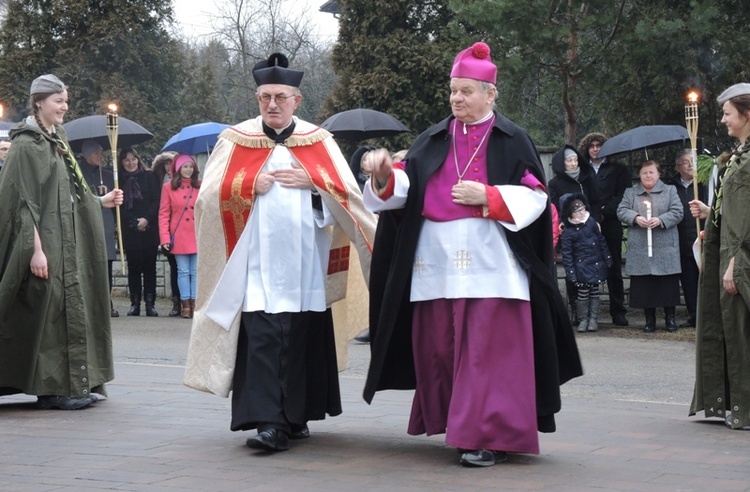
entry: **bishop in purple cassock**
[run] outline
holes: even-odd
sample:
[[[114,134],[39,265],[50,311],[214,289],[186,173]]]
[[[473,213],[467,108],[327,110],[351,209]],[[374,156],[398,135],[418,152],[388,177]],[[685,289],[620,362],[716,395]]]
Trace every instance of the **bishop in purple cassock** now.
[[[554,415],[560,408],[559,384],[582,373],[574,337],[553,272],[550,208],[538,153],[526,132],[495,110],[497,69],[486,44],[478,43],[456,55],[450,80],[452,116],[421,134],[402,163],[392,163],[385,150],[372,151],[363,162],[363,170],[373,173],[365,189],[365,206],[381,215],[375,241],[371,274],[371,364],[364,396],[369,402],[378,389],[416,389],[408,430],[411,435],[446,433],[446,443],[462,450],[460,462],[467,466],[489,466],[507,459],[507,452],[539,454],[538,431],[555,431]]]

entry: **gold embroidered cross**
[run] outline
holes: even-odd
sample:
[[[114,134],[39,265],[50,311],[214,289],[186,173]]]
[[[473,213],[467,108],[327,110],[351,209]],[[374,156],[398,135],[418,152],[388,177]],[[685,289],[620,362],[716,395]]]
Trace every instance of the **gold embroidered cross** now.
[[[243,217],[243,213],[251,207],[251,200],[242,197],[242,184],[246,175],[246,171],[242,168],[235,176],[232,181],[231,190],[231,194],[229,198],[221,202],[221,207],[222,211],[231,213],[236,236],[239,237],[242,233],[245,225]]]

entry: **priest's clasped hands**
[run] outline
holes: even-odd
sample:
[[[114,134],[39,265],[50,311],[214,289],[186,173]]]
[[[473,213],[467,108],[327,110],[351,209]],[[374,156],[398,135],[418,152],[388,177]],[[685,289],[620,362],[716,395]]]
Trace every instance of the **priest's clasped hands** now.
[[[269,191],[276,181],[282,186],[287,188],[306,189],[315,189],[311,180],[304,169],[301,168],[298,163],[292,163],[293,169],[281,169],[260,173],[256,181],[255,188],[255,194],[262,195]]]

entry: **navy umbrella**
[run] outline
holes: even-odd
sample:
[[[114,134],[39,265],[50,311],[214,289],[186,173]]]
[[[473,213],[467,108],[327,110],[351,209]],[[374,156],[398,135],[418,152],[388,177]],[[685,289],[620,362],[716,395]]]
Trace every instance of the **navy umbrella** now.
[[[374,138],[388,137],[411,130],[394,117],[386,113],[370,109],[358,108],[337,113],[327,119],[320,126],[329,131],[337,138],[352,140],[364,140]]]
[[[170,138],[161,150],[164,151],[173,151],[193,155],[204,153],[209,153],[217,143],[218,135],[230,125],[213,122],[205,122],[184,127],[181,131]]]
[[[103,149],[110,150],[110,144],[106,126],[106,115],[93,115],[73,120],[63,125],[67,134],[68,140],[73,151],[80,152],[82,143],[86,140],[92,139],[101,145]],[[120,116],[118,119],[118,148],[124,148],[133,146],[151,139],[153,136],[150,132],[136,122]]]
[[[655,148],[673,143],[689,141],[689,134],[685,127],[678,125],[654,125],[652,126],[643,126],[635,128],[619,134],[607,140],[602,146],[596,157],[604,157],[618,154]]]

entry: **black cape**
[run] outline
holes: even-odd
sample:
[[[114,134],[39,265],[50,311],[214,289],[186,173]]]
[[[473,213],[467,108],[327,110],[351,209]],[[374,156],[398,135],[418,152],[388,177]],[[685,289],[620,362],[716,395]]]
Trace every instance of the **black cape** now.
[[[414,389],[416,383],[412,349],[412,309],[410,301],[411,271],[423,219],[422,212],[426,185],[430,177],[444,162],[449,150],[450,140],[449,127],[452,116],[425,131],[417,139],[406,157],[410,189],[404,209],[380,213],[371,264],[370,299],[371,362],[364,390],[364,399],[370,404],[376,391],[388,389]],[[519,263],[526,271],[530,280],[531,305],[534,341],[538,427],[541,432],[553,432],[555,428],[554,414],[561,409],[560,385],[583,373],[573,332],[562,297],[558,289],[553,258],[551,213],[548,206],[542,215],[530,226],[519,232],[506,231],[508,242]],[[495,123],[489,138],[487,156],[489,185],[519,185],[527,169],[545,184],[544,172],[536,149],[527,132],[495,111]]]

